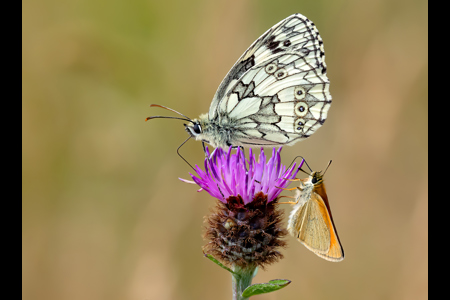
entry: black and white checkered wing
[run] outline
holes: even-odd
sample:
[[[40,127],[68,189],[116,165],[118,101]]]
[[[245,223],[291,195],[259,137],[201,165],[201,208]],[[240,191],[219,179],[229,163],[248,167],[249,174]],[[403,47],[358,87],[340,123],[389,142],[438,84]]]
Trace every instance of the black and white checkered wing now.
[[[214,123],[234,127],[231,142],[232,146],[273,145],[291,144],[308,137],[318,129],[325,121],[331,102],[331,96],[329,92],[329,81],[326,75],[326,67],[322,40],[316,28],[312,22],[301,14],[294,14],[274,26],[254,42],[229,72],[217,91],[209,111],[209,120]]]

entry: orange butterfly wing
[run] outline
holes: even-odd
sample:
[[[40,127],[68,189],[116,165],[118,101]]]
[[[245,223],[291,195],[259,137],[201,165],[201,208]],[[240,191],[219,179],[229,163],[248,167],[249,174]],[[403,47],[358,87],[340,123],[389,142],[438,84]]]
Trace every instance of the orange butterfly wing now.
[[[298,210],[293,226],[298,233],[297,237],[299,241],[303,243],[306,247],[317,255],[329,261],[337,262],[344,259],[344,252],[339,240],[339,238],[329,209],[328,200],[322,184],[320,184],[317,189],[315,188],[311,194],[311,198],[301,207]],[[324,194],[325,201],[320,194]]]

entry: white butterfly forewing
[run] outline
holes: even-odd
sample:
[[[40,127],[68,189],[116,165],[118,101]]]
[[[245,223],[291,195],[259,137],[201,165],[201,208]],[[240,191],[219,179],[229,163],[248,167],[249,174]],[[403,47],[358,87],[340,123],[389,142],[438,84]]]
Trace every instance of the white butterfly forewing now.
[[[309,19],[300,14],[294,14],[281,21],[268,30],[249,47],[246,51],[238,60],[228,73],[220,85],[212,101],[209,112],[209,118],[214,119],[217,113],[216,108],[229,89],[241,78],[244,73],[254,66],[264,61],[269,57],[275,54],[290,52],[296,53],[299,52],[316,68],[321,69],[324,74],[326,71],[326,65],[324,59],[324,52],[322,40],[317,29]]]
[[[189,134],[196,139],[210,144],[215,147],[242,146],[264,146],[291,145],[310,136],[325,122],[331,103],[331,96],[329,92],[329,81],[327,77],[323,43],[316,27],[311,21],[301,14],[294,14],[276,24],[255,41],[230,70],[220,85],[212,101],[208,114],[201,115],[198,119],[191,120],[183,115],[182,120],[187,120],[190,124],[185,125]],[[162,116],[154,116],[146,119],[160,118]]]
[[[331,102],[331,98],[324,59],[323,44],[316,28],[310,20],[299,14],[295,14],[280,22],[270,29],[254,42],[233,67],[222,82],[213,99],[203,133],[200,138],[217,147],[233,146],[274,145],[292,144],[308,137],[318,129],[325,122]]]

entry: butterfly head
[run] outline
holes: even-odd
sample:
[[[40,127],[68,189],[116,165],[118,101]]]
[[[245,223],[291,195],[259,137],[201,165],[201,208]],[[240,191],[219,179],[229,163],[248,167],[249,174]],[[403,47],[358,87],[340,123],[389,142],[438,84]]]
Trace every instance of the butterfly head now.
[[[202,126],[199,120],[193,119],[190,124],[184,124],[185,128],[186,131],[193,137],[197,139],[198,136],[202,134]]]
[[[330,165],[332,161],[330,160],[325,170],[322,175],[322,171],[316,171],[312,172],[310,176],[310,180],[312,184],[317,185],[323,183],[323,178]]]
[[[323,182],[323,173],[322,175],[321,171],[314,171],[316,172],[312,172],[312,174],[310,176],[311,183],[315,185],[319,184]]]
[[[208,118],[206,114],[202,115],[197,119],[190,120],[189,123],[185,124],[184,123],[185,129],[189,134],[189,135],[197,140],[211,144],[212,141],[211,138],[206,138],[209,136],[207,132],[210,129]]]

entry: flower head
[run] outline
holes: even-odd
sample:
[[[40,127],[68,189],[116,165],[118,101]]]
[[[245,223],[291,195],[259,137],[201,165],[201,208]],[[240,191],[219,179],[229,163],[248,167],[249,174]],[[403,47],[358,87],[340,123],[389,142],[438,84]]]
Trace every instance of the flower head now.
[[[227,153],[220,148],[216,148],[210,156],[208,149],[206,149],[208,157],[204,162],[205,172],[196,165],[196,171],[199,177],[190,174],[194,181],[204,190],[225,204],[230,196],[241,196],[245,205],[252,201],[257,193],[262,192],[267,195],[269,203],[278,197],[282,190],[289,185],[289,179],[295,178],[298,170],[295,163],[288,170],[281,162],[280,154],[282,147],[277,151],[273,148],[272,156],[267,163],[263,147],[257,160],[250,147],[249,152],[249,157],[247,161],[244,152],[239,147],[234,155],[231,152],[231,146]]]
[[[289,180],[295,177],[299,169],[295,164],[287,169],[281,163],[280,154],[281,148],[277,151],[273,149],[272,156],[267,163],[263,148],[257,160],[250,148],[248,161],[245,157],[244,152],[238,149],[235,154],[231,154],[231,148],[226,152],[218,147],[210,156],[208,150],[204,171],[196,166],[197,177],[191,174],[194,181],[204,190],[219,200],[216,209],[206,220],[206,231],[204,237],[209,241],[204,247],[204,251],[214,256],[226,264],[247,268],[253,266],[263,266],[276,261],[283,256],[277,249],[287,244],[280,239],[288,233],[281,225],[282,213],[276,206],[277,198],[283,189],[289,184]]]

